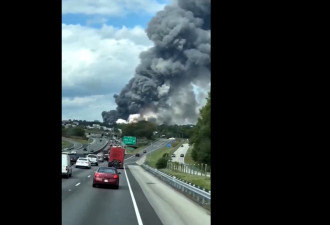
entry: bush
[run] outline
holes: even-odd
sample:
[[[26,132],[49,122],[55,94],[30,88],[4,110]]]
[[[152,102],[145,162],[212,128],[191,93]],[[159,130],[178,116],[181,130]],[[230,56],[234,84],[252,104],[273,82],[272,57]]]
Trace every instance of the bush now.
[[[156,164],[156,168],[158,169],[162,169],[167,167],[167,159],[163,157],[161,158],[159,158]]]

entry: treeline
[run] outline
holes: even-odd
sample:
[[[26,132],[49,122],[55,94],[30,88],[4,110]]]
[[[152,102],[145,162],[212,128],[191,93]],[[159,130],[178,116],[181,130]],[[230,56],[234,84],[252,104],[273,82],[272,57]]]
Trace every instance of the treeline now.
[[[122,136],[134,136],[139,138],[143,138],[152,139],[153,135],[153,132],[156,130],[157,126],[156,124],[146,121],[140,121],[136,123],[124,124],[117,124],[117,126],[116,127],[122,130]]]
[[[62,128],[62,136],[66,137],[70,137],[74,136],[84,138],[86,138],[85,133],[85,132],[84,128],[79,126],[66,128],[63,125]]]
[[[116,127],[122,130],[122,136],[134,136],[140,138],[146,138],[150,140],[152,140],[156,138],[162,138],[160,137],[168,138],[172,137],[177,138],[190,138],[193,132],[193,125],[157,125],[151,122],[145,121],[140,121],[136,123],[126,124],[117,124]]]
[[[209,92],[206,105],[200,110],[200,115],[197,123],[193,131],[193,134],[190,139],[189,142],[190,145],[193,145],[192,154],[192,156],[193,160],[199,163],[203,163],[206,164],[211,165],[211,101],[211,97]]]
[[[163,125],[158,126],[157,130],[158,132],[159,137],[161,137],[163,135],[168,138],[173,137],[180,138],[184,138],[189,139],[191,136],[193,132],[193,129],[194,125],[167,125],[163,124]]]
[[[97,121],[93,121],[79,120],[69,120],[68,124],[69,122],[69,124],[74,122],[78,122],[79,124],[79,126],[92,126],[93,124],[97,124],[101,126],[110,127],[110,125],[106,123]]]

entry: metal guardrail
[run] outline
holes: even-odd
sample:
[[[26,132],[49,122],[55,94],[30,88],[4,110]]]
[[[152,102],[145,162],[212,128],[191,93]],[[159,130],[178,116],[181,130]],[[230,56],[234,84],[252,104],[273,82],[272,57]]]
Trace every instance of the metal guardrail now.
[[[182,192],[196,202],[200,204],[205,207],[205,205],[208,209],[211,203],[211,195],[210,191],[204,191],[198,188],[184,182],[177,179],[173,176],[168,175],[160,171],[145,164],[140,165],[146,170],[156,176],[163,181],[168,184]]]

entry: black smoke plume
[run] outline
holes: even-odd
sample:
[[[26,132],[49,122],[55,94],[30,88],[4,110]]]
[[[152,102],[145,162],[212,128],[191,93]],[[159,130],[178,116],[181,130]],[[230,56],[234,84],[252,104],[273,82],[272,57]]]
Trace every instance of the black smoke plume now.
[[[146,31],[149,38],[154,43],[154,47],[140,54],[141,63],[136,69],[136,74],[122,90],[119,95],[114,95],[117,106],[116,110],[103,111],[102,115],[104,122],[111,124],[115,123],[119,119],[127,120],[131,114],[140,114],[141,118],[148,120],[152,119],[160,124],[164,123],[169,124],[179,124],[196,123],[198,116],[201,102],[206,103],[205,99],[210,88],[210,0],[177,0],[174,5],[167,6],[154,17],[149,23]],[[195,96],[194,87],[199,89],[200,96]]]

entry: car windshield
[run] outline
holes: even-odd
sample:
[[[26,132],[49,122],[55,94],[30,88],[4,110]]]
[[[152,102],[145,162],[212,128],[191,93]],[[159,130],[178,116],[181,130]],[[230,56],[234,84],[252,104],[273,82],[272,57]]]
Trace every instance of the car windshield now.
[[[110,168],[100,168],[99,167],[98,172],[103,173],[117,173],[114,169]]]

